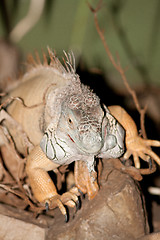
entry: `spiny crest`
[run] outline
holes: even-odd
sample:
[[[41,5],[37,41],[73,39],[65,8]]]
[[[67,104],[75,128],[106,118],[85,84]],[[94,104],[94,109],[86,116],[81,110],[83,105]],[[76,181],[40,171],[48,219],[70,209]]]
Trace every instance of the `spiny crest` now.
[[[41,60],[38,52],[36,50],[35,53],[35,59],[32,54],[28,54],[27,59],[27,67],[30,69],[36,68],[40,66],[49,66],[46,54],[45,55],[44,51],[42,51],[43,59],[43,63]]]
[[[62,77],[70,79],[70,80],[68,83],[68,87],[67,92],[70,92],[71,94],[74,92],[81,92],[81,85],[79,77],[76,73],[75,60],[75,58],[73,52],[67,54],[65,51],[63,51],[65,56],[63,59],[64,67],[62,64],[58,58],[57,58],[55,53],[48,47],[48,49],[49,59],[46,54],[42,51],[43,56],[43,60],[41,61],[40,57],[38,53],[39,52],[35,52],[35,58],[30,54],[28,57],[27,62],[28,70],[37,69],[37,71],[39,67],[41,67],[49,69],[53,69],[57,72],[62,75]]]
[[[64,67],[53,51],[48,47],[49,60],[49,64],[46,54],[42,51],[43,57],[43,61],[41,61],[38,52],[35,52],[35,55],[36,59],[34,59],[32,55],[29,55],[28,60],[28,62],[32,68],[38,68],[39,66],[44,67],[55,69],[57,71],[65,77],[70,79],[67,84],[62,90],[61,88],[61,93],[58,93],[57,98],[57,102],[61,103],[59,102],[66,100],[69,107],[73,109],[83,108],[91,108],[99,105],[99,99],[88,87],[81,84],[79,77],[76,73],[75,60],[75,58],[73,52],[69,53],[68,54],[64,51],[65,58],[61,58],[63,59]]]
[[[62,58],[64,63],[64,67],[59,60],[50,48],[48,48],[48,51],[50,59],[50,66],[59,70],[62,74],[65,73],[67,74],[68,73],[72,75],[75,75],[76,73],[75,62],[75,58],[73,52],[67,54],[65,51],[63,51],[65,56],[65,58]]]
[[[63,51],[65,56],[65,58],[62,58],[64,63],[64,67],[62,64],[56,56],[56,55],[48,46],[47,51],[48,49],[49,59],[46,54],[42,49],[42,52],[43,60],[40,59],[40,56],[38,52],[36,50],[35,53],[35,59],[32,54],[29,54],[27,58],[27,63],[28,67],[33,68],[35,68],[39,66],[49,67],[54,68],[63,74],[68,73],[74,75],[76,74],[75,62],[75,58],[73,52],[67,54],[65,51]]]

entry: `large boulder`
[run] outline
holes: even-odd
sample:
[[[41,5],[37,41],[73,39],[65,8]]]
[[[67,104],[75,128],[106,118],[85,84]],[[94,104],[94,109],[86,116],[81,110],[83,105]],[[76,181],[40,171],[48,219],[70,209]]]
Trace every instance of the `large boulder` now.
[[[101,185],[100,190],[98,194],[93,200],[89,201],[86,199],[82,199],[82,208],[75,215],[74,219],[71,219],[66,225],[62,217],[58,217],[54,225],[50,229],[48,235],[48,239],[52,239],[52,238],[60,240],[83,240],[87,239],[92,240],[100,239],[115,240],[129,240],[140,238],[149,232],[149,230],[145,208],[143,198],[138,182],[135,182],[129,175],[122,172],[114,167],[116,161],[120,160],[104,160],[104,167],[100,181]],[[69,214],[72,218],[72,213]]]

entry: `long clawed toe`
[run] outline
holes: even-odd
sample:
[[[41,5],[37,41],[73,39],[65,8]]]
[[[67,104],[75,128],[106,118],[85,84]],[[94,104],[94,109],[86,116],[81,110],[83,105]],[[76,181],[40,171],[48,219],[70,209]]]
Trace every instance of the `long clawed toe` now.
[[[147,146],[160,147],[160,141],[156,140],[145,139],[145,141],[144,139],[145,143]]]
[[[80,195],[78,191],[78,196],[73,194],[72,192],[68,192],[63,195],[62,196],[62,200],[64,203],[66,205],[73,208],[74,207],[76,207],[76,213],[81,207],[81,203],[79,195]],[[71,200],[68,200],[69,199]]]
[[[76,207],[76,212],[80,209],[81,205],[80,199],[79,196],[80,195],[77,188],[74,188],[70,190],[71,191],[65,193],[61,195],[56,194],[52,199],[46,200],[45,205],[46,212],[47,211],[50,209],[48,208],[52,209],[58,207],[65,218],[65,222],[68,222],[69,218],[69,215],[67,210],[65,206],[72,207]]]
[[[146,146],[145,150],[144,151],[146,155],[147,155],[149,159],[148,162],[149,162],[151,158],[155,161],[156,161],[159,166],[160,164],[160,157],[149,148],[150,147],[160,147],[160,141],[155,140],[145,139],[144,142]]]
[[[133,155],[133,159],[135,167],[138,169],[140,169],[140,158],[145,161],[148,162],[149,166],[149,169],[152,169],[152,158],[159,166],[160,164],[160,158],[157,154],[152,151],[150,147],[160,147],[160,141],[154,140],[145,139],[138,137],[137,136],[137,141],[130,142],[132,143],[130,145],[128,142],[127,150],[123,157],[125,160],[129,158],[132,154]]]
[[[61,212],[65,217],[65,222],[68,222],[69,219],[68,214],[66,210],[67,209],[63,209],[66,207],[62,208],[61,206],[58,206]],[[45,204],[45,209],[47,213],[49,210],[49,201],[46,201]],[[57,205],[58,205],[58,204],[57,203]]]
[[[65,218],[65,222],[68,222],[69,218],[68,213],[65,207],[61,202],[59,199],[55,199],[53,200],[52,198],[51,200],[47,200],[45,203],[45,209],[47,213],[50,207],[50,209],[52,209],[56,207],[56,206],[59,207],[59,208],[61,212],[64,216]]]
[[[139,157],[140,158],[145,161],[148,162],[149,168],[151,170],[153,166],[152,167],[153,163],[152,165],[152,159],[156,162],[157,162],[158,165],[160,165],[160,158],[151,150],[146,149],[148,150],[144,151],[146,152],[142,154],[141,152],[137,153],[133,153],[133,158],[135,166],[138,169],[140,169],[140,161]]]
[[[77,211],[81,208],[81,203],[79,195],[76,199],[75,197],[73,201],[73,199],[66,202],[65,205],[66,205],[73,208],[74,207],[76,207],[75,214],[74,212],[73,218],[74,218]],[[65,218],[65,222],[68,222],[69,220],[69,216],[68,211],[66,211]]]

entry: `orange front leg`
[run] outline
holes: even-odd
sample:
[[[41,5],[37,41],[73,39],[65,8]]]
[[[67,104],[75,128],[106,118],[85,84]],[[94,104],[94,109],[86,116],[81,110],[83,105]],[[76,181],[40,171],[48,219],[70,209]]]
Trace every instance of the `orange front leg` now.
[[[99,188],[97,182],[97,173],[92,171],[91,174],[88,170],[86,162],[82,161],[76,161],[74,166],[74,170],[75,184],[78,188],[78,189],[82,191],[83,194],[88,194],[88,199],[90,200],[94,198],[98,192]]]
[[[73,189],[72,189],[68,192],[64,193],[63,195],[59,195],[57,192],[56,188],[47,171],[53,170],[57,168],[59,166],[48,159],[41,149],[40,146],[36,146],[31,152],[28,156],[27,159],[26,171],[29,178],[30,183],[33,193],[35,197],[39,202],[48,206],[51,208],[59,207],[63,215],[66,215],[66,210],[63,204],[67,205],[73,208],[78,200],[77,194],[78,196],[78,189],[73,191]]]
[[[144,160],[148,162],[151,156],[160,166],[160,159],[150,148],[150,146],[159,147],[160,147],[160,141],[144,139],[138,135],[138,131],[135,123],[131,117],[122,107],[118,106],[111,106],[109,107],[108,107],[111,113],[118,121],[124,128],[126,132],[125,142],[126,144],[126,152],[123,157],[125,158],[123,159],[127,159],[132,155],[133,155],[134,163],[136,168],[140,168],[140,162],[139,157]]]

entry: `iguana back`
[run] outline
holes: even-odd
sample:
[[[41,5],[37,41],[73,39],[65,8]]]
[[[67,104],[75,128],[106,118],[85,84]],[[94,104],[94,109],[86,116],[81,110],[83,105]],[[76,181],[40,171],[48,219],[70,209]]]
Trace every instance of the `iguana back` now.
[[[48,98],[48,94],[52,91],[52,100],[54,103],[54,92],[56,98],[56,89],[60,90],[60,89],[64,88],[70,84],[72,80],[71,72],[69,72],[64,68],[62,66],[58,59],[54,57],[50,51],[49,52],[52,57],[52,61],[49,66],[47,63],[43,64],[35,64],[35,62],[32,63],[33,66],[31,68],[19,81],[17,86],[12,89],[9,93],[7,97],[13,97],[14,99],[11,104],[7,107],[7,111],[15,120],[21,124],[24,130],[27,134],[32,143],[35,145],[39,144],[44,132],[44,110],[46,103],[46,99]],[[55,113],[55,118],[57,115],[58,107]],[[11,135],[14,135],[13,130]]]

